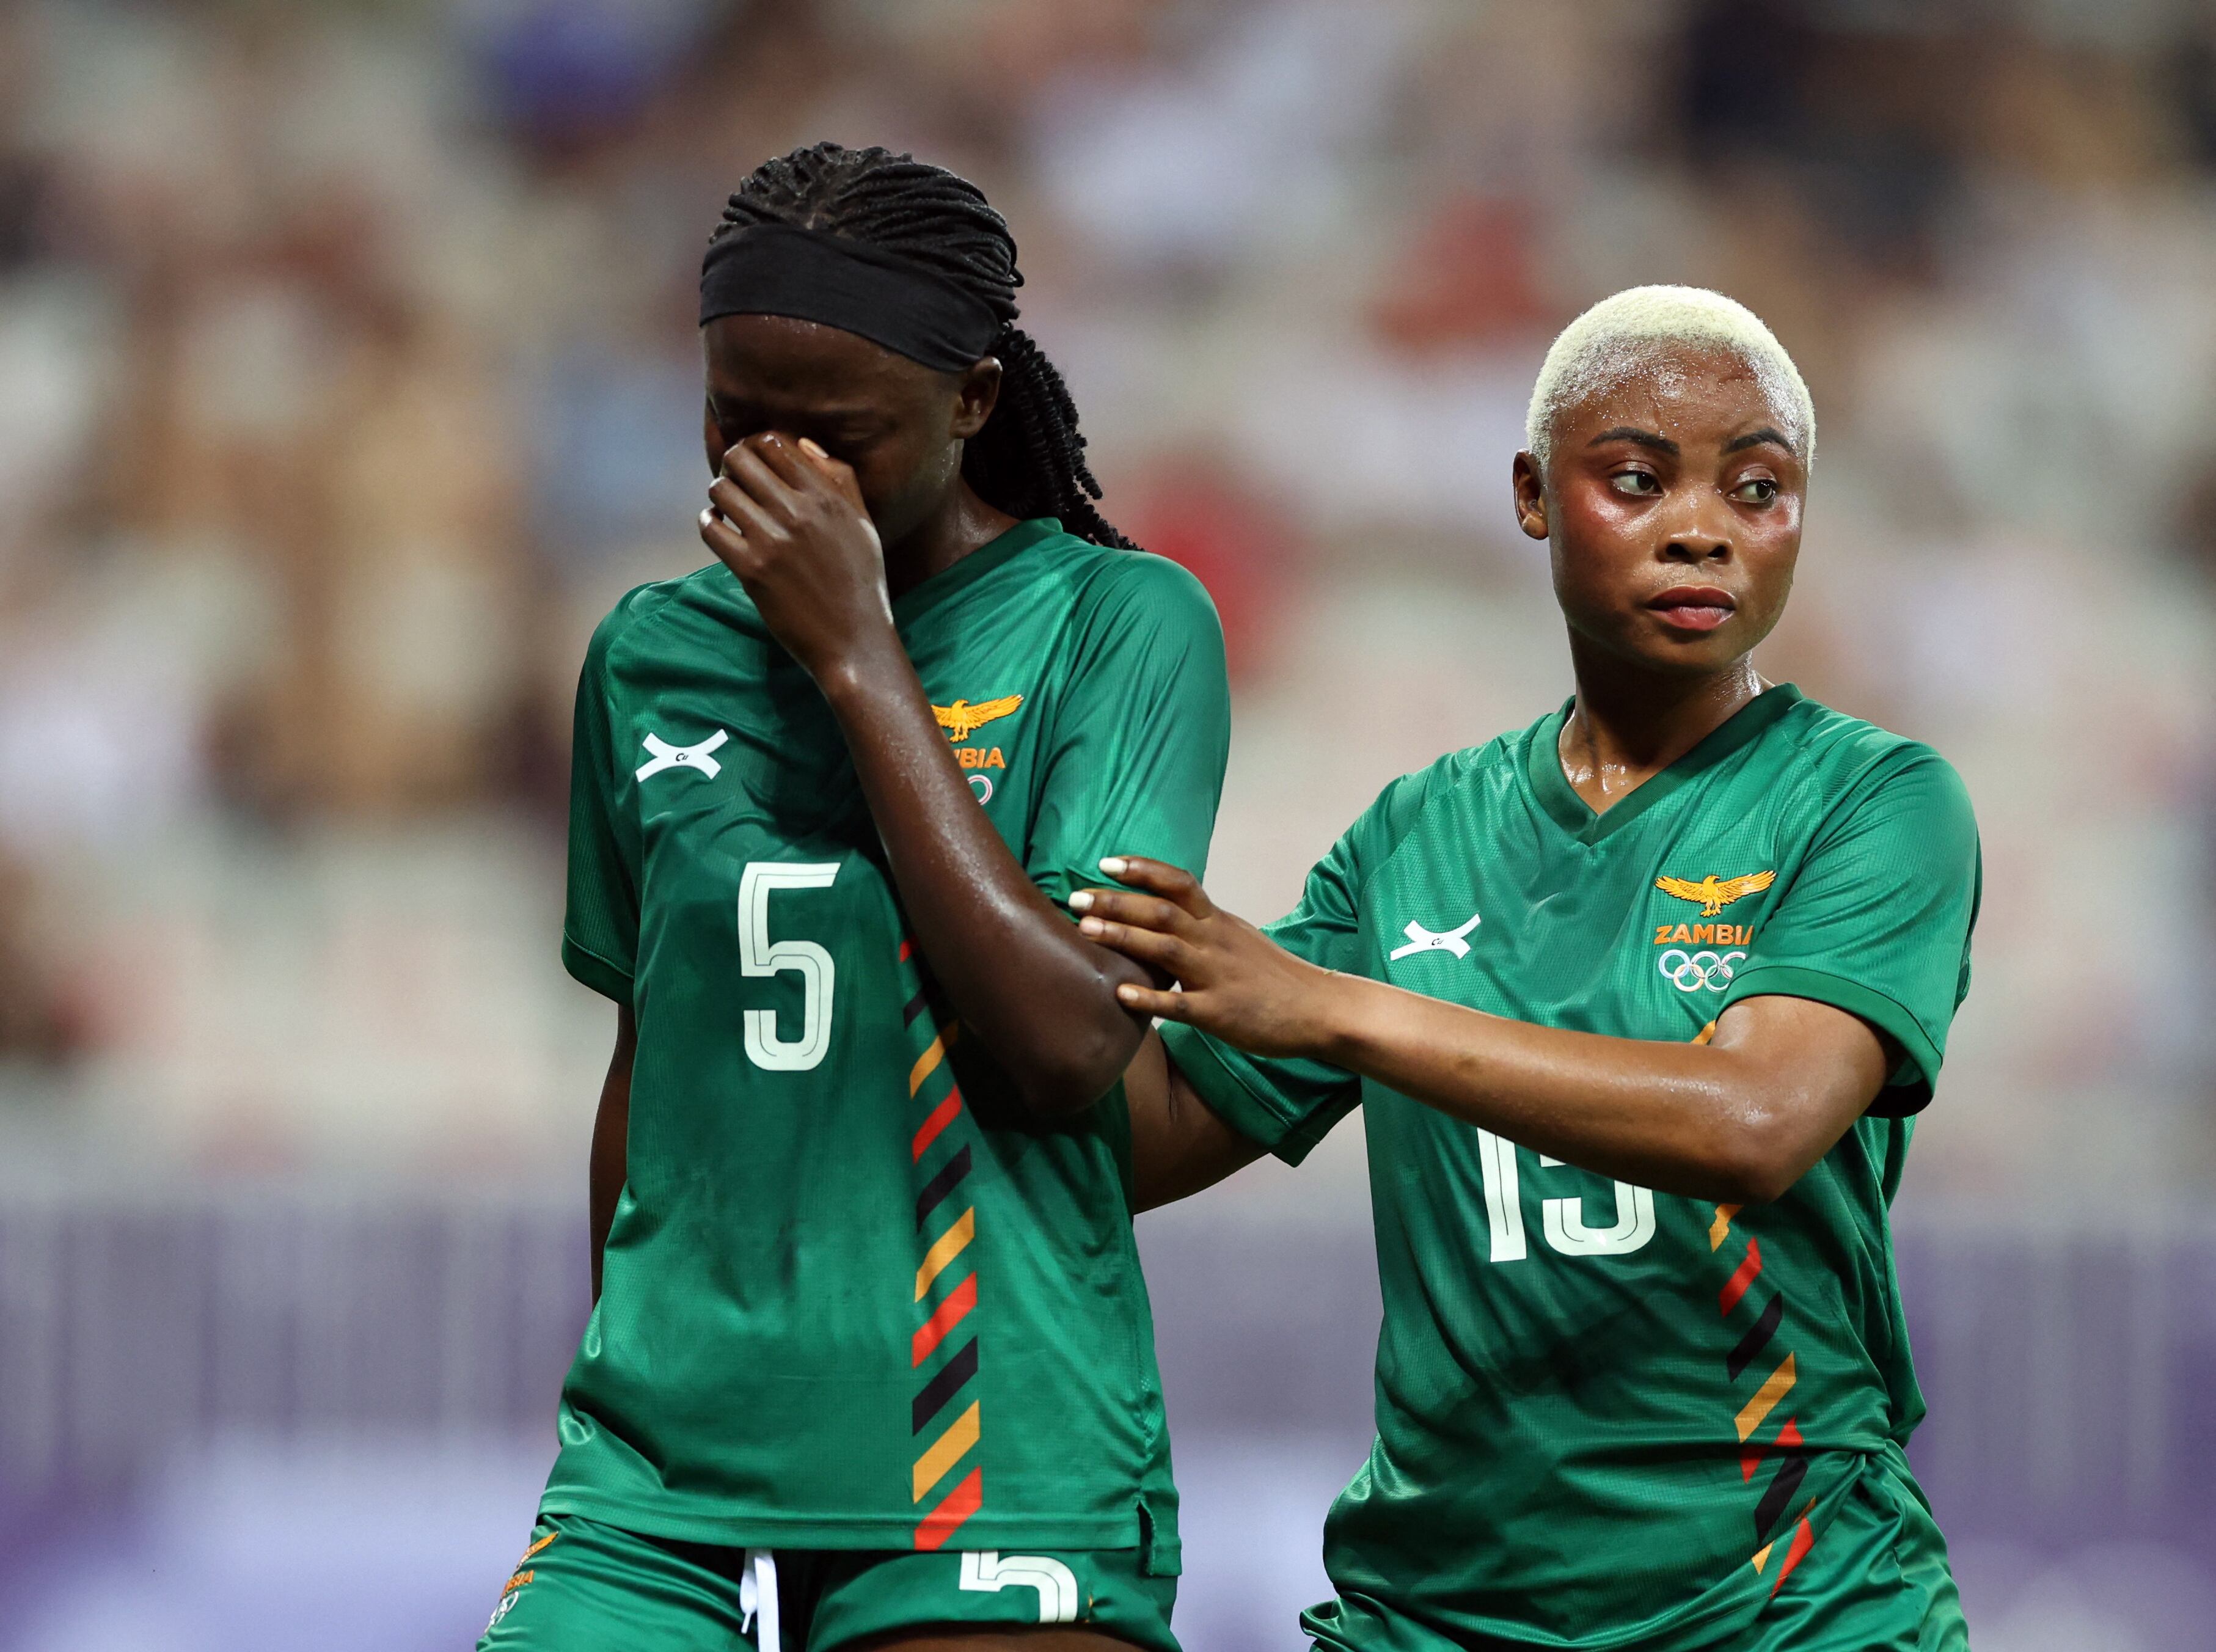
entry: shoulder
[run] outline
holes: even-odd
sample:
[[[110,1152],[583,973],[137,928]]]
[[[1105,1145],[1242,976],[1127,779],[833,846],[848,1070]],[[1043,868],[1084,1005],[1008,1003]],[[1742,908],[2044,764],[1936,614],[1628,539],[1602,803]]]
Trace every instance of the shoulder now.
[[[1039,547],[1067,582],[1075,611],[1081,617],[1110,623],[1137,623],[1221,632],[1220,621],[1210,594],[1197,577],[1177,562],[1147,552],[1102,546],[1065,533]]]
[[[687,575],[638,585],[622,595],[598,624],[587,647],[587,673],[604,675],[612,663],[653,636],[671,617],[690,610],[748,606],[742,589],[720,563],[709,564]]]
[[[1525,729],[1499,735],[1483,743],[1447,753],[1423,767],[1401,775],[1388,784],[1348,834],[1363,860],[1374,866],[1420,830],[1428,816],[1451,799],[1483,790],[1513,774],[1524,761],[1530,738],[1546,718]]]
[[[1836,825],[1872,813],[1894,821],[1912,817],[1949,837],[1965,831],[1975,838],[1974,811],[1967,787],[1953,765],[1932,746],[1805,698],[1778,724],[1776,735],[1791,749],[1801,784],[1810,788],[1819,808]]]

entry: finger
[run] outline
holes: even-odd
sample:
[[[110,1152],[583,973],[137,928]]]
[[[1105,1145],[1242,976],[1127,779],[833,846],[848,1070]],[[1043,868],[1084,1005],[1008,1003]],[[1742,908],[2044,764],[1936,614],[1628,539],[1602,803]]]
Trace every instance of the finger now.
[[[802,496],[771,465],[760,445],[765,438],[751,437],[726,453],[723,476],[739,486],[773,515],[790,521],[796,515]]]
[[[810,438],[802,438],[797,445],[800,452],[805,454],[818,473],[858,510],[866,511],[857,478],[851,466],[834,457]]]
[[[1180,940],[1158,933],[1088,916],[1079,923],[1080,933],[1092,940],[1142,962],[1162,968],[1181,980],[1191,953]]]
[[[736,573],[751,566],[751,553],[744,536],[711,508],[701,510],[698,521],[700,538],[711,552]]]
[[[769,431],[748,437],[742,445],[758,455],[787,488],[796,492],[809,491],[822,485],[822,472],[804,456],[804,447],[816,446],[809,441],[795,441],[779,432]]]
[[[713,506],[740,534],[754,539],[760,546],[768,546],[786,536],[785,523],[771,515],[754,496],[726,476],[711,483],[709,491]]]
[[[1158,897],[1121,891],[1098,888],[1074,892],[1068,899],[1068,905],[1076,912],[1166,934],[1181,934],[1192,920],[1182,908]]]
[[[1182,1021],[1190,1020],[1185,994],[1149,989],[1136,983],[1123,983],[1118,985],[1117,996],[1123,1007],[1132,1012],[1165,1020]]]
[[[1111,856],[1099,861],[1099,870],[1121,882],[1166,897],[1195,917],[1208,917],[1215,909],[1198,881],[1185,870],[1158,860],[1136,856]]]

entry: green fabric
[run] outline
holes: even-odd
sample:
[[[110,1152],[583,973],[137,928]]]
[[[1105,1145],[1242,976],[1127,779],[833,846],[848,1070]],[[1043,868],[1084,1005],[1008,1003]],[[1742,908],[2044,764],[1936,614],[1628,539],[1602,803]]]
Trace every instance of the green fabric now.
[[[1039,1626],[1044,1613],[1074,1606],[1073,1626],[1118,1637],[1152,1652],[1179,1652],[1170,1626],[1177,1580],[1148,1575],[1137,1550],[992,1552],[968,1557],[957,1551],[776,1550],[779,1652],[825,1652],[898,1631],[973,1625],[1009,1630]],[[533,1530],[532,1547],[507,1581],[478,1652],[574,1652],[582,1648],[619,1645],[627,1652],[726,1652],[761,1643],[759,1622],[742,1594],[748,1550],[652,1538],[573,1515],[542,1519]]]
[[[1745,1630],[1770,1598],[1750,1560],[1813,1501],[1819,1522],[1874,1454],[1894,1452],[1922,1415],[1893,1265],[1887,1212],[1963,991],[1980,877],[1974,819],[1960,781],[1936,753],[1808,700],[1788,686],[1762,695],[1672,767],[1599,817],[1562,780],[1555,744],[1564,712],[1394,782],[1313,872],[1300,906],[1271,933],[1315,962],[1523,1021],[1640,1039],[1691,1040],[1730,1003],[1763,991],[1817,999],[1868,1019],[1900,1044],[1905,1059],[1871,1112],[1782,1200],[1744,1211],[1609,1184],[1321,1063],[1254,1058],[1180,1026],[1164,1030],[1173,1056],[1203,1096],[1233,1125],[1294,1161],[1357,1104],[1364,1117],[1384,1308],[1376,1372],[1377,1442],[1327,1523],[1326,1563],[1341,1598],[1314,1623],[1368,1622],[1369,1603],[1416,1638],[1333,1631],[1344,1645],[1483,1644],[1682,1651]],[[1657,884],[1755,878],[1712,914]],[[1476,915],[1459,953],[1421,937],[1450,934]]]
[[[1800,1519],[1780,1534],[1756,1576],[1764,1597],[1751,1622],[1717,1640],[1701,1642],[1697,1652],[1969,1652],[1967,1632],[1944,1540],[1897,1449],[1860,1458],[1861,1467],[1825,1507],[1806,1514],[1807,1546],[1794,1557]],[[1487,1637],[1452,1639],[1375,1597],[1351,1593],[1302,1616],[1318,1652],[1507,1652],[1525,1643]]]
[[[1146,1546],[1157,1569],[1176,1569],[1175,1506],[1148,1303],[1130,1228],[1128,1116],[1120,1089],[1069,1126],[1045,1130],[1018,1113],[981,1051],[956,1036],[914,957],[840,736],[815,686],[766,632],[739,583],[719,566],[626,596],[594,638],[579,694],[565,963],[583,983],[633,1004],[638,1021],[625,1186],[605,1253],[604,1288],[563,1395],[559,1454],[542,1506],[665,1537],[728,1544],[881,1549],[909,1546],[926,1517],[978,1475],[964,1545]],[[954,742],[988,817],[1041,887],[1058,900],[1116,851],[1203,868],[1228,745],[1228,703],[1219,622],[1202,587],[1173,563],[1085,543],[1046,520],[1023,524],[894,605],[902,638],[933,702],[953,712],[1022,696]],[[976,1442],[919,1489],[914,1465],[976,1407]],[[918,1297],[919,1270],[931,1247],[967,1220],[975,1236]],[[740,928],[748,888],[755,898],[752,973]],[[775,887],[748,867],[816,868]]]

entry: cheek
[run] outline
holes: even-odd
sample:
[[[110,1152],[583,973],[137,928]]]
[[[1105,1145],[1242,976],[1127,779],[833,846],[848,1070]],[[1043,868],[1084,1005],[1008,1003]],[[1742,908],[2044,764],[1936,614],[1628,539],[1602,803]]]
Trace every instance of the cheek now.
[[[1557,589],[1566,598],[1574,595],[1597,599],[1621,584],[1623,570],[1644,564],[1648,554],[1635,502],[1625,500],[1604,489],[1575,486],[1554,501],[1552,553]]]

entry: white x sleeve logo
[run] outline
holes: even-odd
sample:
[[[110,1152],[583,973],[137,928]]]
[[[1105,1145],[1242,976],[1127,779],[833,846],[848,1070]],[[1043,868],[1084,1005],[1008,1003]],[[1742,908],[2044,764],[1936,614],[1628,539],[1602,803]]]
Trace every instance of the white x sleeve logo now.
[[[1396,960],[1413,954],[1430,951],[1450,952],[1458,959],[1467,957],[1472,949],[1465,938],[1480,923],[1480,915],[1474,914],[1470,919],[1451,932],[1434,933],[1413,920],[1406,925],[1403,933],[1408,939],[1407,943],[1388,954],[1388,960]]]
[[[641,781],[665,770],[680,767],[695,768],[711,780],[720,773],[720,763],[710,755],[723,745],[729,737],[727,730],[719,729],[711,737],[690,747],[673,747],[654,733],[646,734],[642,743],[652,759],[636,771],[635,780]]]

